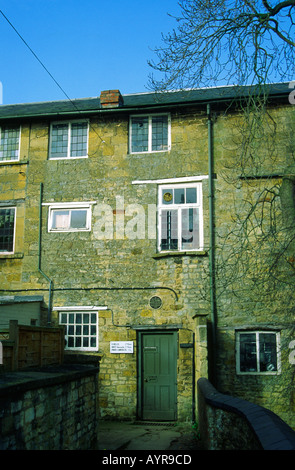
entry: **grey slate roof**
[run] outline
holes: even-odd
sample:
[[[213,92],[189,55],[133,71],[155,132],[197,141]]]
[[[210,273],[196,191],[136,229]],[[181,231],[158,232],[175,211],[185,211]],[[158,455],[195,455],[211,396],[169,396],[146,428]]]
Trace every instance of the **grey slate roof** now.
[[[10,295],[12,296],[5,295],[4,296],[0,296],[0,305],[14,304],[17,303],[37,302],[43,302],[43,296],[36,296],[38,295],[32,296],[18,296]]]
[[[227,102],[249,96],[249,94],[257,92],[257,88],[252,86],[225,86],[223,87],[218,87],[162,92],[153,92],[129,94],[122,95],[123,99],[123,103],[120,107],[108,109],[102,108],[99,97],[45,102],[27,103],[8,105],[0,105],[0,120],[45,117],[72,116],[82,113],[86,115],[114,112],[129,112],[150,109],[155,109],[194,104],[217,103]],[[288,96],[291,91],[287,83],[268,84],[264,88],[271,98],[280,98],[285,97],[288,104]]]

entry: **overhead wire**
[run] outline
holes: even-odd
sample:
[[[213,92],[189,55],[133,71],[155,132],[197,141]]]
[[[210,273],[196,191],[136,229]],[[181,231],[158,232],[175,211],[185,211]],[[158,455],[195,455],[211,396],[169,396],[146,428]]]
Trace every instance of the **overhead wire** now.
[[[63,88],[54,77],[52,74],[44,64],[39,58],[37,55],[27,42],[7,17],[1,9],[0,12],[4,18],[11,27],[15,32],[28,49],[50,77],[58,87],[61,91],[71,103],[78,113],[83,113],[76,105],[75,103],[69,96]],[[90,126],[103,143],[104,143],[104,141],[90,123]]]

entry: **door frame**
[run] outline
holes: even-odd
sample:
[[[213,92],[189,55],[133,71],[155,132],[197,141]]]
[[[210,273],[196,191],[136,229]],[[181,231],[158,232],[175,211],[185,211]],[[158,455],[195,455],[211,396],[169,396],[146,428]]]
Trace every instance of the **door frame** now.
[[[177,386],[177,372],[178,350],[178,330],[172,329],[152,329],[137,331],[137,415],[138,419],[143,419],[143,370],[142,363],[143,359],[142,354],[142,342],[143,335],[149,334],[153,335],[158,334],[172,334],[174,338],[175,356],[175,394],[175,416],[174,420],[177,421],[177,399],[178,395]]]

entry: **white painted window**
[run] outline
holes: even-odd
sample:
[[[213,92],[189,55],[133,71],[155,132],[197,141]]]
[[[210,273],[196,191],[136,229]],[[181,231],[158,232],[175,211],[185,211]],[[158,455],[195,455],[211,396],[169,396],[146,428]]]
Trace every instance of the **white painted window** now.
[[[66,343],[65,350],[96,351],[98,350],[98,312],[99,308],[93,307],[64,307],[59,309],[59,323],[65,327],[65,339]]]
[[[50,143],[49,158],[52,159],[79,158],[87,157],[88,153],[88,121],[71,121],[69,122],[60,122],[51,124],[50,135]]]
[[[245,331],[241,332],[237,332],[236,342],[237,370],[237,374],[276,374],[280,373],[280,336],[279,332],[263,331]]]
[[[20,153],[20,126],[16,127],[0,127],[0,162],[18,161]]]
[[[89,231],[91,230],[91,219],[92,211],[91,209],[93,202],[83,203],[72,203],[57,203],[50,205],[49,203],[48,224],[48,232],[66,232]]]
[[[169,150],[171,147],[171,120],[169,114],[159,114],[155,115],[139,115],[130,117],[130,153],[147,153],[165,151]]]
[[[0,207],[0,254],[7,253],[13,253],[14,251],[15,232],[16,212],[16,207]]]
[[[201,183],[190,183],[192,184],[164,185],[159,186],[158,201],[158,247],[159,251],[199,251],[203,249],[203,225],[202,202],[202,188]]]

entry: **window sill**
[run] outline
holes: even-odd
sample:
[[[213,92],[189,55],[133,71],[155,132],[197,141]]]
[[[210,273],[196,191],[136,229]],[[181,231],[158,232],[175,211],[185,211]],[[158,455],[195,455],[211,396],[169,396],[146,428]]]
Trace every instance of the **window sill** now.
[[[82,159],[88,159],[88,155],[83,155],[85,156],[68,157],[53,157],[49,156],[48,159],[48,161],[68,161]]]
[[[170,152],[171,149],[169,147],[168,149],[158,150],[145,151],[139,152],[141,151],[136,152],[134,151],[130,151],[129,154],[131,156],[141,156],[141,155],[145,156],[151,154],[167,153]]]
[[[0,253],[0,259],[21,259],[25,256],[24,255],[23,253]]]
[[[29,160],[27,159],[23,160],[19,160],[15,161],[12,160],[8,161],[0,161],[0,166],[5,166],[9,165],[13,166],[18,165],[24,165],[29,163]]]
[[[169,257],[173,257],[178,256],[176,257],[185,256],[207,256],[208,252],[206,251],[184,251],[182,252],[168,252],[158,253],[152,257],[154,258],[152,259],[159,259]]]
[[[81,351],[65,350],[64,355],[64,359],[66,363],[81,364],[89,364],[96,365],[100,362],[101,358],[101,354],[99,354],[97,350],[97,352],[89,351],[90,352]]]

